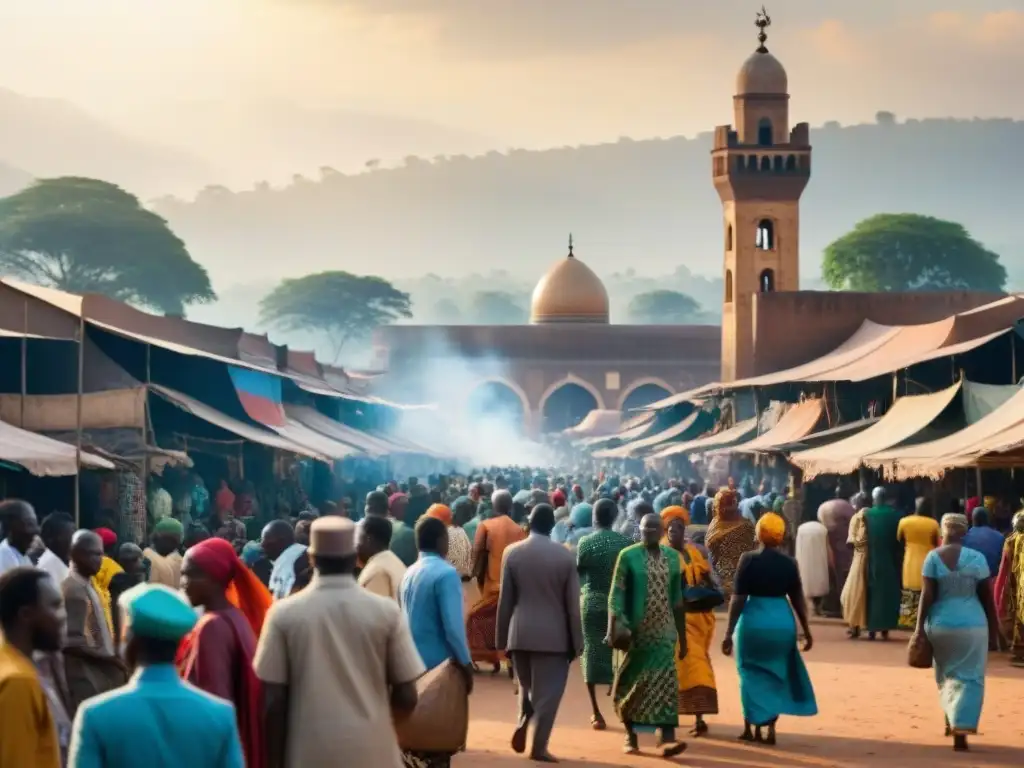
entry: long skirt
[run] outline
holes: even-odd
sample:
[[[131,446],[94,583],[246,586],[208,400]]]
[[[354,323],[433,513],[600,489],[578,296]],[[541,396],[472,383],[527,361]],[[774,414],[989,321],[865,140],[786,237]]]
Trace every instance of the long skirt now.
[[[716,684],[710,657],[710,651],[715,629],[715,618],[713,612],[687,612],[686,620],[687,652],[685,658],[680,660],[677,653],[676,667],[679,686],[679,714],[695,715],[718,714],[718,701]]]
[[[616,713],[625,725],[653,728],[674,728],[678,726],[678,684],[674,658],[676,654],[674,638],[646,637],[635,637],[633,645],[626,653],[616,673],[613,692]]]
[[[476,663],[483,663],[500,664],[504,656],[503,652],[496,648],[496,634],[498,601],[496,597],[491,600],[482,599],[471,609],[466,622],[467,638],[470,650],[472,661]]]
[[[953,734],[973,734],[977,732],[983,704],[989,635],[987,627],[949,628],[929,625],[925,630],[933,648],[935,674],[940,696],[940,703]]]
[[[581,659],[581,668],[584,682],[589,685],[610,685],[614,682],[613,649],[605,643],[608,623],[607,596],[604,596],[604,609],[590,605],[584,600],[582,605],[583,653]]]
[[[901,593],[901,600],[899,622],[899,629],[912,630],[916,629],[918,616],[918,609],[920,600],[921,590],[917,590],[904,588]]]
[[[797,634],[796,625],[788,599],[784,597],[760,597],[748,596],[734,634],[735,653],[739,676],[739,684],[744,720],[755,726],[771,724],[781,715],[812,716],[817,714],[816,698],[807,671],[797,647]]]
[[[841,593],[841,603],[844,621],[850,628],[864,628],[867,622],[866,565],[866,551],[855,551],[851,567],[849,571]]]
[[[404,768],[449,768],[452,756],[448,754],[405,751],[402,754],[403,764]]]

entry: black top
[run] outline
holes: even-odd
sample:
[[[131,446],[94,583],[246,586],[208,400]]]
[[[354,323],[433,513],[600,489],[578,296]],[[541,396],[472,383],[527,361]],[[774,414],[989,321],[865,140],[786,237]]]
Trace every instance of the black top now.
[[[757,552],[747,552],[740,557],[735,577],[734,594],[761,597],[783,597],[791,595],[801,586],[798,566],[793,558],[776,549],[765,549]]]

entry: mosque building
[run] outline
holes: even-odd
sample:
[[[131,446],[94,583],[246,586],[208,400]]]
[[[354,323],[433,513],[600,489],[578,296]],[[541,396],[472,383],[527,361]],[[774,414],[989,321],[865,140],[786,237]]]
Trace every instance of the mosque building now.
[[[739,69],[733,100],[733,124],[716,127],[711,155],[712,182],[721,199],[723,215],[723,270],[722,325],[610,325],[608,294],[601,280],[572,250],[548,270],[534,289],[529,326],[388,326],[380,329],[375,340],[385,388],[402,382],[405,399],[415,395],[406,385],[414,382],[426,359],[480,360],[480,374],[452,384],[466,408],[514,408],[529,435],[560,431],[579,424],[593,412],[625,412],[714,381],[728,382],[795,366],[829,352],[852,335],[865,319],[892,326],[931,322],[990,302],[991,295],[974,292],[876,293],[799,291],[799,202],[812,174],[809,124],[790,125],[788,77],[784,66],[766,47],[769,18],[762,12],[757,19],[759,45]]]

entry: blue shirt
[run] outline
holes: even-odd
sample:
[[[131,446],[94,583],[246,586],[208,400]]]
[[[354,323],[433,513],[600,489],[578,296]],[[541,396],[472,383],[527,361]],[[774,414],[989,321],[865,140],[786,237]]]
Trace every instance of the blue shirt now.
[[[998,573],[1005,541],[1003,534],[988,526],[978,526],[970,529],[963,540],[963,545],[979,552],[984,556],[992,574]]]
[[[151,768],[244,768],[244,760],[233,706],[181,680],[172,664],[140,667],[126,686],[88,700],[79,707],[74,721],[67,768],[136,768],[141,765]]]
[[[937,595],[926,620],[927,628],[958,629],[987,626],[987,617],[977,594],[978,583],[992,576],[983,554],[963,545],[955,570],[950,570],[941,559],[937,550],[933,550],[926,556],[923,567],[923,576],[937,581]]]
[[[471,664],[463,613],[463,593],[461,579],[453,566],[435,554],[424,552],[405,573],[399,591],[399,602],[407,617],[416,647],[427,669],[432,669],[450,658],[462,665]]]

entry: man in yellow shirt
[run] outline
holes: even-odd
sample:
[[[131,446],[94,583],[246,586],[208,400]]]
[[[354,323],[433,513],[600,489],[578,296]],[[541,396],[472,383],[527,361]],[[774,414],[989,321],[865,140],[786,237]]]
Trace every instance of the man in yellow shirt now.
[[[61,768],[61,745],[45,692],[36,669],[31,660],[34,651],[55,652],[60,650],[62,627],[66,619],[60,591],[48,573],[22,565],[0,575],[0,625],[3,635],[0,651],[0,746],[0,766],[21,766],[37,768]]]

